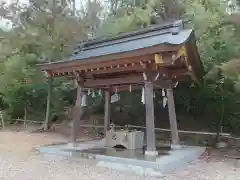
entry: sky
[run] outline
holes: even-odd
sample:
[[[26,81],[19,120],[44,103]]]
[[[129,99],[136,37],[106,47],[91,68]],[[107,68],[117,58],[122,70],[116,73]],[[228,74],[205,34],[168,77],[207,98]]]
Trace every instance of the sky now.
[[[12,27],[11,22],[5,19],[1,19],[0,22],[0,28],[5,29],[10,29]],[[15,1],[17,0],[0,0],[0,3],[5,2],[6,2],[7,4]],[[28,0],[19,0],[20,3],[24,3],[24,4],[28,3]]]
[[[5,29],[10,29],[12,27],[10,22],[9,21],[5,19],[1,19],[0,22],[0,28]],[[0,3],[4,2],[9,3],[11,3],[15,1],[16,2],[17,0],[5,0],[0,0]],[[79,0],[76,0],[76,7],[77,9],[80,8],[81,5]],[[18,0],[19,1],[19,2],[24,4],[28,4],[29,0]],[[83,0],[82,2],[84,2]]]

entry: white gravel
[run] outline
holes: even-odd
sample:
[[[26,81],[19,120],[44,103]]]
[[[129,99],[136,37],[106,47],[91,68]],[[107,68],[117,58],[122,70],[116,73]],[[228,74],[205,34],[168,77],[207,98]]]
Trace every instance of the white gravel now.
[[[220,161],[215,161],[207,162],[203,160],[197,160],[199,161],[192,164],[191,164],[187,167],[184,169],[179,169],[167,177],[166,180],[240,180],[240,164],[239,166],[235,166],[235,161],[230,160]]]
[[[77,161],[69,160],[54,156],[33,156],[26,158],[21,159],[16,157],[0,156],[0,179],[3,180],[76,180],[124,180],[122,179],[131,180],[141,180],[153,179],[151,178],[137,176],[133,174],[130,174],[119,172],[105,168],[96,167],[94,161],[89,160],[85,160]]]
[[[87,160],[79,160],[77,161],[69,160],[54,156],[33,155],[29,157],[24,157],[10,156],[10,154],[0,153],[0,180],[76,180],[143,180],[154,180],[158,178],[150,177],[143,177],[133,174],[120,172],[108,169],[95,166],[95,161]],[[199,160],[199,161],[195,163],[190,165],[184,169],[179,169],[171,174],[167,176],[162,178],[162,180],[240,180],[240,168],[234,169],[234,162],[225,162],[221,161],[217,162],[212,162],[214,161],[208,163],[203,160]]]

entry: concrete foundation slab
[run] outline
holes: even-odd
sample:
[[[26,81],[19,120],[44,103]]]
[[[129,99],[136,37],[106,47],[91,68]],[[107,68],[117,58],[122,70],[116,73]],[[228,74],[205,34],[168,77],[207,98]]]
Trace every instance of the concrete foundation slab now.
[[[72,147],[71,144],[56,145],[41,147],[40,150],[41,153],[52,154],[74,158],[79,158],[96,159],[96,165],[99,166],[115,169],[115,170],[133,172],[142,175],[156,176],[159,177],[177,168],[186,166],[190,162],[195,160],[202,155],[205,151],[205,147],[183,146],[179,149],[161,148],[163,147],[158,148],[158,156],[146,156],[142,149],[136,150],[131,150],[117,149],[104,147],[105,141],[103,140],[99,140],[95,141],[91,141],[78,143],[77,147]]]

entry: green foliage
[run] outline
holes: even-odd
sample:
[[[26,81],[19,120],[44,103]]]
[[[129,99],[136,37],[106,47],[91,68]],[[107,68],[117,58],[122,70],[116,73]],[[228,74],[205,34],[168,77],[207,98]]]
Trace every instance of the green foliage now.
[[[151,1],[146,1],[145,5],[135,3],[135,1],[121,1],[122,3],[116,1],[112,1],[112,12],[104,24],[102,34],[107,34],[124,32],[153,24],[157,24],[166,21],[177,19],[182,17],[192,20],[187,26],[194,28],[199,52],[207,73],[200,87],[191,87],[185,84],[177,88],[176,94],[177,112],[186,116],[191,115],[202,121],[202,119],[208,119],[215,129],[221,118],[225,127],[224,130],[230,131],[235,133],[240,124],[240,119],[238,112],[240,107],[238,103],[240,97],[236,89],[240,86],[239,79],[239,72],[235,70],[240,62],[236,61],[231,66],[236,68],[233,73],[232,68],[226,65],[232,59],[240,57],[239,50],[240,46],[239,42],[239,22],[237,16],[231,15],[225,10],[229,8],[227,2],[215,0],[208,0],[202,1],[196,0],[174,1],[164,1],[166,0],[156,1]],[[140,112],[140,109],[135,108],[133,111]],[[143,18],[139,19],[139,13]],[[156,99],[158,103],[162,99]],[[114,6],[114,3],[119,4]],[[232,75],[234,73],[234,79]]]
[[[152,24],[156,24],[161,23],[167,20],[174,20],[179,19],[184,12],[185,8],[181,2],[177,0],[144,0],[136,1],[130,0],[122,1],[110,0],[111,7],[109,15],[104,22],[103,25],[98,34],[99,36],[106,35],[112,35],[133,30],[140,28],[146,27]]]
[[[226,19],[227,13],[225,13],[225,6],[218,2],[214,0],[205,1],[207,4],[203,4],[199,1],[191,0],[193,1],[187,1],[187,10],[186,15],[192,19],[192,25],[195,31],[197,37],[199,52],[203,61],[205,65],[208,69],[213,67],[214,65],[219,64],[224,61],[228,60],[228,56],[236,54],[234,47],[235,47],[236,43],[234,35],[234,27],[231,25],[225,25],[224,23]]]
[[[148,26],[182,18],[186,18],[192,20],[187,26],[194,28],[199,52],[207,73],[200,86],[189,86],[189,84],[180,84],[176,91],[177,114],[194,117],[202,121],[209,121],[214,127],[222,120],[224,130],[235,133],[240,126],[239,111],[239,93],[240,87],[239,64],[240,49],[239,13],[236,11],[238,4],[234,5],[235,14],[230,14],[225,10],[229,8],[225,1],[213,0],[186,0],[182,1],[174,0],[109,0],[104,5],[109,5],[103,17],[103,9],[99,1],[88,1],[84,7],[75,13],[71,8],[71,0],[64,0],[60,1],[54,0],[47,1],[43,0],[33,0],[28,7],[13,2],[10,6],[2,5],[0,9],[0,16],[11,21],[14,26],[9,32],[0,31],[1,38],[0,43],[0,57],[1,63],[0,68],[1,72],[0,79],[0,92],[3,103],[3,108],[8,109],[12,116],[22,116],[24,105],[28,104],[28,111],[37,112],[43,115],[46,107],[47,87],[44,81],[44,76],[36,69],[36,63],[44,61],[55,61],[60,60],[72,53],[75,44],[83,40],[97,36],[107,36],[130,31]],[[129,122],[133,124],[140,124],[144,122],[144,111],[140,101],[140,92],[130,94],[123,93],[120,101],[113,106],[113,120],[123,123]],[[74,103],[75,99],[74,83],[64,78],[54,80],[53,105],[53,111],[58,114],[63,111],[64,107]],[[101,95],[91,99],[88,108],[92,113],[98,113],[103,111],[103,99]],[[155,100],[158,107],[161,103],[161,97],[157,95]],[[28,79],[31,83],[25,83]]]
[[[1,63],[0,66],[1,71],[0,80],[0,93],[4,104],[3,108],[7,108],[9,113],[14,117],[22,117],[24,113],[24,107],[27,105],[28,112],[41,114],[40,120],[44,119],[46,107],[47,91],[47,86],[45,82],[44,74],[39,71],[36,64],[46,61],[57,61],[61,60],[73,52],[74,46],[81,41],[87,39],[89,34],[93,32],[100,24],[99,14],[103,10],[99,1],[88,1],[85,7],[76,12],[71,8],[72,0],[51,0],[47,1],[43,0],[31,0],[27,6],[19,3],[1,4],[0,9],[0,17],[7,19],[12,23],[13,27],[8,31],[1,31],[0,52]],[[64,111],[64,106],[69,105],[68,94],[73,90],[70,82],[65,79],[60,79],[54,81],[53,104],[53,113],[62,114]],[[66,86],[62,85],[69,84]]]
[[[99,34],[100,36],[105,35],[111,35],[134,30],[138,27],[142,27],[146,26],[150,24],[151,10],[149,6],[145,6],[147,7],[144,9],[140,7],[134,7],[126,8],[122,7],[119,11],[119,13],[115,16],[120,16],[121,13],[122,15],[122,16],[118,18],[109,17],[103,26]]]

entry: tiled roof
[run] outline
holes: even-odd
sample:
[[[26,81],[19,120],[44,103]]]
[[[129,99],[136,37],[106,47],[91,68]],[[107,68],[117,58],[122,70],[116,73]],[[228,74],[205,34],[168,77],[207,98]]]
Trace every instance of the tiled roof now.
[[[174,23],[170,23],[158,26],[154,26],[147,28],[141,29],[141,30],[123,34],[110,38],[100,39],[89,41],[79,44],[74,53],[68,60],[82,60],[90,58],[108,55],[125,52],[132,51],[139,49],[152,47],[157,45],[166,44],[178,45],[183,43],[187,41],[192,32],[192,29],[183,29],[183,25],[182,21],[175,21]]]

